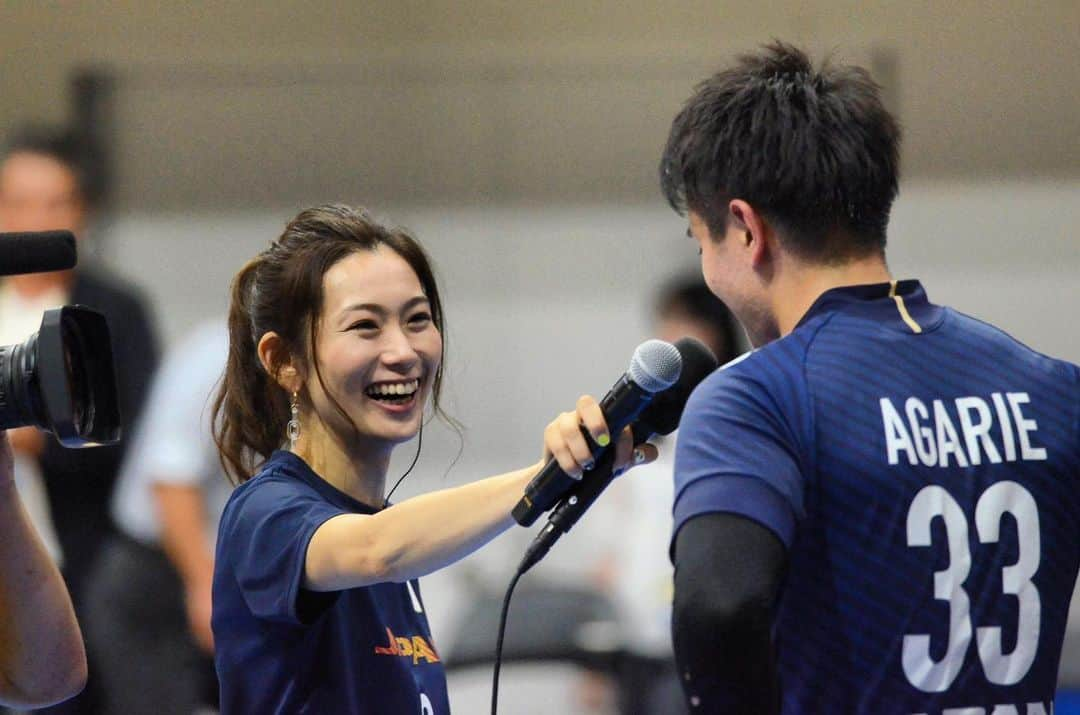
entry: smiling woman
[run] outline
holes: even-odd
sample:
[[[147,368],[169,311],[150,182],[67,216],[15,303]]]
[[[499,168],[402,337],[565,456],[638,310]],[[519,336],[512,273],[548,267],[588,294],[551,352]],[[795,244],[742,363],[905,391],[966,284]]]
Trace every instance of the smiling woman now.
[[[415,713],[434,715],[449,712],[444,672],[427,623],[416,579],[475,551],[514,523],[510,513],[526,484],[547,460],[554,457],[568,474],[578,475],[593,462],[581,425],[599,442],[608,432],[597,403],[586,395],[546,427],[542,460],[526,468],[386,506],[384,498],[386,472],[393,448],[419,433],[428,401],[439,415],[445,323],[431,265],[419,244],[404,231],[379,225],[364,211],[342,206],[324,206],[301,212],[268,249],[244,266],[234,281],[229,321],[230,345],[226,374],[215,403],[216,439],[225,466],[238,484],[221,518],[215,567],[212,619],[223,714],[256,712]],[[630,463],[632,446],[628,429],[617,442],[616,467]],[[656,450],[646,444],[638,461],[650,461]]]

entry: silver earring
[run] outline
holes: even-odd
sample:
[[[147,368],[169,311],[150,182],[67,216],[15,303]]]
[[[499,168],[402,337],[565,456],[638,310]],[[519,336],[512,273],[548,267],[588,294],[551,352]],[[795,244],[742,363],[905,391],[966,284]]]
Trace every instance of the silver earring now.
[[[295,448],[296,442],[300,436],[301,430],[299,418],[298,398],[298,394],[295,390],[291,395],[290,408],[291,418],[287,424],[287,436],[290,442],[290,449]]]

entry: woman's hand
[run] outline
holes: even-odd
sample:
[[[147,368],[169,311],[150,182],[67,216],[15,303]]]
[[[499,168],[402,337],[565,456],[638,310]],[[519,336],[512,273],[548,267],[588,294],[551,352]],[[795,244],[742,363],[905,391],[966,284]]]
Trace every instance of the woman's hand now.
[[[603,414],[596,400],[591,395],[583,395],[578,399],[575,411],[561,413],[545,428],[543,464],[552,458],[556,459],[561,469],[569,476],[579,480],[583,473],[593,469],[594,463],[590,443],[582,432],[582,427],[589,434],[594,442],[601,446],[609,446],[611,439]],[[633,446],[631,429],[627,426],[618,437],[615,447],[614,472],[618,474],[633,466],[653,461],[658,455],[658,449],[652,444]]]

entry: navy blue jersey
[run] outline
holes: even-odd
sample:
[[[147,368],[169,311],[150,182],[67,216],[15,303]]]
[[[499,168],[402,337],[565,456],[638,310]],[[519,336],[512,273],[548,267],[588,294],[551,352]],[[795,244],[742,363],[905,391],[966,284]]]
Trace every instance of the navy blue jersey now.
[[[792,333],[711,375],[693,394],[682,422],[676,460],[675,529],[702,513],[729,512],[749,517],[773,531],[788,547],[789,569],[774,624],[785,713],[1050,713],[1067,613],[1080,559],[1080,368],[1034,352],[992,326],[929,302],[918,281],[833,289],[820,296]]]
[[[344,494],[320,478],[296,454],[276,451],[255,476],[237,488],[226,506],[220,524],[214,576],[212,625],[215,639],[215,663],[220,683],[222,715],[256,713],[395,713],[429,715],[449,713],[445,675],[426,620],[417,582],[387,583],[329,593],[310,592],[302,587],[307,548],[314,531],[329,518],[346,513],[372,514],[374,510]]]

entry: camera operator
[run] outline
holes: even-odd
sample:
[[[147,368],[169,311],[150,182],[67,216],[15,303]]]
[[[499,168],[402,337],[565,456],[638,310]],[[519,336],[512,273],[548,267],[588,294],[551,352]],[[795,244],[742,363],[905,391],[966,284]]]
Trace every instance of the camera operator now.
[[[15,488],[12,452],[6,435],[0,430],[0,704],[17,707],[42,707],[70,698],[82,690],[87,678],[87,666],[80,630],[63,580],[31,523]]]
[[[35,488],[45,494],[45,508],[31,515],[37,529],[45,534],[55,530],[60,566],[80,620],[87,626],[82,601],[87,577],[106,537],[112,533],[108,505],[122,457],[123,444],[84,450],[63,449],[50,435],[32,426],[9,431],[20,491],[29,508]],[[103,313],[109,325],[116,368],[119,407],[125,434],[129,434],[145,397],[158,357],[156,335],[143,301],[133,288],[97,269],[81,266],[75,270],[7,276],[0,281],[0,345],[19,342],[38,329],[44,311],[66,304],[82,304]],[[25,232],[66,229],[82,240],[91,215],[93,192],[87,178],[87,152],[71,133],[45,126],[29,126],[10,137],[0,152],[0,232]],[[64,713],[92,713],[93,678],[85,695],[61,707]]]

